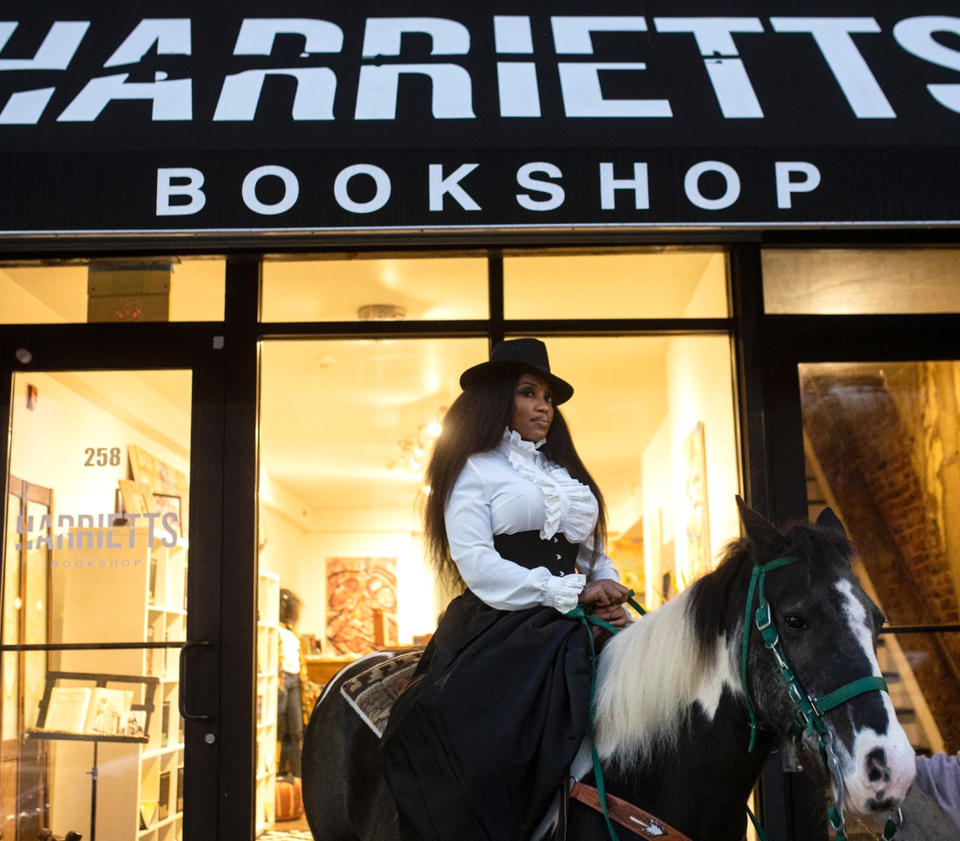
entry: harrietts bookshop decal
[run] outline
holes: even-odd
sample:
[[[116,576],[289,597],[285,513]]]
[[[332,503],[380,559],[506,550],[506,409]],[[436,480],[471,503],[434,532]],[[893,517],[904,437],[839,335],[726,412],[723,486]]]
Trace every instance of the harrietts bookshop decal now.
[[[828,2],[591,2],[442,4],[435,2],[286,2],[282,6],[251,0],[233,3],[103,2],[0,2],[0,232],[321,230],[604,225],[666,226],[948,224],[960,222],[960,11],[944,0],[832,0]]]

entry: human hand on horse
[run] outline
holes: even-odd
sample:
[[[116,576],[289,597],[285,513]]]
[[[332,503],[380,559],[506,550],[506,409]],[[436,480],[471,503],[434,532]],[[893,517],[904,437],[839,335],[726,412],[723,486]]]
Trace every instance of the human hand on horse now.
[[[611,579],[600,579],[587,584],[580,593],[579,602],[594,616],[609,623],[618,629],[624,627],[631,623],[631,618],[623,606],[631,592],[627,587]]]

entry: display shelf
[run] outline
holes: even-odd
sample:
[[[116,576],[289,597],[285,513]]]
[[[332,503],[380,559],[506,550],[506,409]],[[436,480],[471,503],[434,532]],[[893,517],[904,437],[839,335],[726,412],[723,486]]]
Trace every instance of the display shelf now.
[[[151,542],[147,528],[116,527],[100,529],[76,529],[67,549],[54,550],[55,570],[68,570],[87,563],[93,554],[104,567],[67,579],[63,585],[63,630],[76,638],[126,641],[139,639],[147,643],[174,643],[186,640],[186,584],[188,547],[185,539],[167,547],[162,541],[166,534],[156,534]],[[157,683],[153,710],[145,740],[127,748],[130,758],[101,768],[100,777],[102,797],[97,811],[97,837],[135,838],[139,841],[179,841],[182,836],[182,771],[184,754],[182,724],[178,708],[179,652],[178,647],[123,650],[111,653],[111,671],[155,678]],[[89,666],[99,652],[67,651],[62,654],[61,668],[82,669]],[[67,778],[51,779],[51,799],[55,805],[75,797],[75,789]],[[92,553],[89,546],[123,548],[98,548]]]

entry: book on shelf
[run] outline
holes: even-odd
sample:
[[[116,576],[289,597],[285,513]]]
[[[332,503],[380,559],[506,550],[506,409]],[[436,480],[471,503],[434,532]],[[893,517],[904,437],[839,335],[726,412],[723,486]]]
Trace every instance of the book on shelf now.
[[[184,797],[184,765],[179,765],[177,769],[177,783],[176,806],[176,812],[183,812]]]
[[[143,735],[129,733],[133,691],[128,689],[114,689],[103,687],[77,687],[55,686],[51,688],[48,706],[42,729],[48,731],[95,735],[119,736],[124,735]]]
[[[166,700],[162,702],[161,719],[161,728],[160,743],[161,747],[166,747],[169,742],[169,733],[170,723],[171,705],[170,701]]]
[[[151,557],[149,564],[148,600],[148,604],[153,605],[157,605],[157,587],[158,561],[156,557]]]
[[[158,805],[157,814],[158,820],[164,820],[169,816],[170,794],[171,774],[169,770],[161,772],[159,779],[159,784]]]
[[[156,800],[141,800],[139,804],[139,826],[141,831],[149,829],[153,824],[156,818],[158,804]]]

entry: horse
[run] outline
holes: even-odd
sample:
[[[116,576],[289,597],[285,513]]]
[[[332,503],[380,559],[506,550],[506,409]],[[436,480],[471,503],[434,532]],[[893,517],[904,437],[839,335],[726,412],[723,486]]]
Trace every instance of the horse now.
[[[744,837],[747,801],[768,754],[782,744],[797,750],[804,769],[832,800],[830,820],[841,833],[844,814],[878,815],[895,810],[907,794],[915,773],[914,751],[896,717],[875,656],[876,637],[884,618],[852,575],[850,545],[839,519],[827,508],[813,525],[797,524],[781,532],[737,498],[745,536],[728,545],[717,567],[674,598],[610,638],[598,654],[593,726],[571,770],[571,779],[606,790],[606,811],[582,803],[598,797],[565,800],[533,836],[551,834],[559,823],[568,841],[599,841],[662,838],[669,828],[694,841],[739,841]],[[378,735],[344,702],[343,683],[393,655],[383,651],[344,669],[326,688],[312,713],[303,742],[303,793],[306,816],[315,841],[398,841],[397,812],[380,770]],[[644,816],[610,820],[617,801],[639,808]]]

